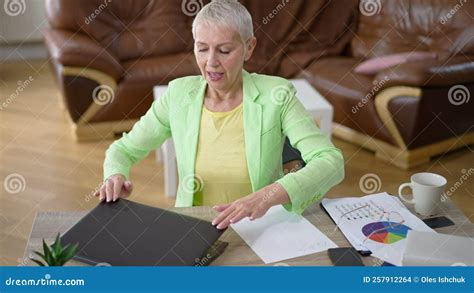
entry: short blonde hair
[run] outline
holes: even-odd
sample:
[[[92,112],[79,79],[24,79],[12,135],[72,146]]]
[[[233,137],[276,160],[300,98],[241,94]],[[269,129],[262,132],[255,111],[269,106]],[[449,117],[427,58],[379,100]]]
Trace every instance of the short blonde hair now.
[[[235,29],[239,34],[243,42],[247,42],[250,38],[254,36],[252,17],[246,8],[236,0],[214,0],[203,7],[196,16],[192,25],[192,30],[193,38],[196,39],[196,26],[204,22],[221,25]]]

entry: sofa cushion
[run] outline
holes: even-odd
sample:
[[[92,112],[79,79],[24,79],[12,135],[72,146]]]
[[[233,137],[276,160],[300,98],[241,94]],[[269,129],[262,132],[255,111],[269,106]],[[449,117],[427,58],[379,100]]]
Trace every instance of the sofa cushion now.
[[[428,52],[418,52],[407,52],[395,54],[386,55],[384,56],[371,58],[360,63],[354,70],[355,73],[370,75],[374,75],[382,71],[398,65],[412,61],[434,60],[438,57],[436,53]]]
[[[134,87],[146,85],[150,86],[159,85],[163,85],[176,78],[184,76],[200,74],[199,68],[197,66],[194,55],[191,53],[179,53],[181,54],[176,54],[157,57],[143,58],[122,63],[125,70],[124,77],[122,81],[125,84]]]
[[[102,0],[74,1],[64,1],[48,0],[46,4],[46,11],[50,25],[54,28],[68,30],[86,35],[108,50],[118,59],[122,61],[149,56],[153,56],[190,51],[193,45],[191,30],[191,24],[192,18],[183,13],[181,5],[176,5],[176,1],[157,1],[135,0],[106,1]]]

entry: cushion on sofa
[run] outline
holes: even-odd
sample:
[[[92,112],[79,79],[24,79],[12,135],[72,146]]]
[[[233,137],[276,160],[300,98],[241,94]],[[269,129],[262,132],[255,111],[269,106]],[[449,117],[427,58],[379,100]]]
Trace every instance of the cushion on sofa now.
[[[437,58],[437,54],[433,52],[418,52],[408,52],[393,54],[377,57],[371,58],[359,64],[353,71],[360,74],[374,75],[382,71],[391,67],[396,66],[408,62],[420,61],[429,60],[433,60]]]

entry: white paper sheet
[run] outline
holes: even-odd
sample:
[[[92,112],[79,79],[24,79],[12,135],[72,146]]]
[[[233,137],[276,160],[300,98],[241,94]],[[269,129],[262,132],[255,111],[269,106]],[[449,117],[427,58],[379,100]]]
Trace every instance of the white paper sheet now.
[[[252,221],[246,218],[231,226],[244,240],[251,248],[266,264],[324,251],[328,249],[337,247],[338,246],[306,219],[299,215],[286,211],[280,204],[269,209],[263,217]]]
[[[413,214],[403,205],[399,199],[384,192],[361,197],[351,197],[332,199],[323,199],[322,204],[334,220],[338,222],[338,226],[350,243],[358,250],[370,250],[373,256],[377,257],[394,265],[401,266],[402,264],[403,252],[405,251],[407,230],[411,230],[429,232],[436,232],[430,228],[421,220]],[[363,232],[376,229],[369,229],[370,225],[377,227],[385,223],[395,223],[387,220],[385,212],[392,213],[397,213],[399,219],[403,219],[403,225],[394,225],[394,228],[388,227],[380,231],[381,234],[389,234],[389,237],[397,237],[397,240],[387,239],[378,241],[374,236],[368,239],[368,232]],[[404,230],[403,233],[397,234],[394,230]],[[354,212],[346,213],[353,210]],[[345,217],[341,217],[344,213]]]
[[[431,233],[415,231],[409,231],[407,238],[407,242],[406,249],[404,253],[404,257],[402,262],[404,266],[474,266],[474,238],[445,234]]]

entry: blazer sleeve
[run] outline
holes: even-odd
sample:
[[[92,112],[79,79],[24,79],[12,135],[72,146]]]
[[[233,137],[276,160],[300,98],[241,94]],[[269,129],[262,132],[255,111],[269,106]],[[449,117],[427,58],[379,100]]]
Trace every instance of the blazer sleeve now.
[[[133,165],[147,156],[149,152],[161,146],[165,140],[171,137],[169,116],[170,86],[160,99],[154,102],[149,110],[140,119],[133,127],[131,131],[123,134],[122,138],[118,139],[110,145],[106,152],[103,168],[103,174],[105,179],[114,174],[123,174],[128,180],[130,170]]]
[[[287,192],[291,202],[283,206],[288,210],[300,214],[308,207],[315,202],[320,200],[331,188],[343,180],[344,176],[344,160],[341,151],[335,147],[327,136],[322,134],[309,113],[305,109],[296,96],[296,91],[292,83],[288,82],[289,94],[281,109],[282,133],[287,136],[290,141],[291,145],[300,151],[306,166],[294,173],[289,173],[283,177],[277,180]]]

